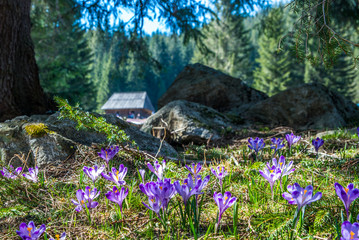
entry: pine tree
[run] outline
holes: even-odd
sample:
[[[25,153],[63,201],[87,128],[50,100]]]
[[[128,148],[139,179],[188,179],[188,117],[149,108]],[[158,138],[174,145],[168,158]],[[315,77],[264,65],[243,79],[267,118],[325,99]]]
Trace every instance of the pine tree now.
[[[253,72],[252,64],[250,60],[252,50],[252,46],[249,40],[249,31],[244,28],[244,16],[233,14],[231,10],[232,7],[230,3],[226,1],[220,1],[217,5],[217,13],[220,19],[213,20],[205,27],[202,30],[203,35],[205,36],[203,41],[209,51],[208,53],[203,53],[198,49],[196,49],[192,62],[198,62],[224,72],[233,76],[238,77],[250,84],[252,81],[252,70]]]
[[[75,3],[71,0],[67,0],[57,1],[57,3],[47,2],[37,0],[33,2],[32,18],[33,22],[32,35],[35,44],[36,58],[39,68],[40,81],[45,91],[52,95],[56,95],[68,99],[72,104],[79,103],[85,109],[94,109],[95,95],[94,86],[90,76],[90,66],[92,59],[91,51],[88,45],[87,39],[85,37],[85,30],[81,29],[78,22],[79,13],[64,11],[70,6],[74,6]]]
[[[288,52],[278,52],[278,42],[285,32],[284,25],[283,10],[280,8],[276,8],[271,10],[267,16],[263,32],[259,40],[259,56],[256,60],[259,64],[254,73],[254,82],[253,87],[266,93],[271,96],[287,88],[291,81],[290,72],[291,74],[291,66],[290,57]]]
[[[320,83],[326,86],[330,89],[339,93],[350,100],[354,100],[356,95],[356,91],[357,83],[356,79],[358,75],[358,71],[353,64],[350,57],[345,55],[341,55],[338,59],[334,66],[326,69],[325,67],[321,65],[313,66],[310,62],[306,61],[305,76],[305,83]]]

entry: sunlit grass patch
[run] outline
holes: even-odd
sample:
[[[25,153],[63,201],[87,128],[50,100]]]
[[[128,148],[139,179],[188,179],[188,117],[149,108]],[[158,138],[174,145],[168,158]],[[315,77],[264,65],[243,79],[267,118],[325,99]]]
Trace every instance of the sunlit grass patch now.
[[[344,186],[353,183],[355,187],[359,186],[358,168],[359,164],[356,139],[348,140],[343,148],[329,149],[331,142],[327,139],[317,155],[311,144],[312,136],[304,136],[289,149],[287,145],[275,152],[271,147],[271,137],[264,139],[265,147],[258,151],[257,157],[253,155],[254,151],[248,148],[247,138],[238,144],[225,147],[193,146],[188,147],[194,158],[167,159],[163,173],[163,178],[171,178],[171,184],[179,179],[181,185],[195,172],[194,166],[201,161],[201,169],[199,174],[203,180],[206,176],[210,176],[208,183],[203,189],[203,193],[190,198],[192,217],[183,218],[183,198],[178,194],[170,199],[163,221],[152,211],[146,208],[143,203],[148,204],[149,199],[139,188],[139,184],[159,181],[157,176],[148,169],[147,163],[154,164],[154,159],[147,156],[121,151],[107,163],[98,156],[99,148],[82,147],[77,150],[75,162],[65,162],[61,165],[48,167],[40,170],[37,183],[22,178],[12,179],[0,177],[0,202],[2,207],[0,211],[0,232],[8,239],[18,239],[15,232],[21,222],[35,221],[36,225],[46,224],[47,239],[65,231],[70,239],[288,239],[292,236],[297,236],[303,239],[337,237],[342,223],[347,218],[343,204],[335,192],[334,183],[337,182]],[[122,186],[128,189],[128,194],[124,199],[122,205],[123,210],[121,215],[118,205],[104,196],[117,185],[100,176],[94,181],[84,173],[83,168],[104,165],[106,174],[113,166],[116,170],[114,174],[115,178],[121,164],[128,168],[124,181],[125,185],[117,186],[118,191]],[[323,192],[322,198],[306,206],[304,218],[293,228],[296,205],[291,205],[282,196],[295,182],[304,188],[312,184],[314,193]],[[267,161],[271,164],[274,156],[278,161],[280,156],[284,156],[286,164],[293,160],[294,172],[279,179],[273,184],[273,200],[270,184],[258,171],[267,168]],[[95,188],[101,193],[93,200],[98,202],[98,206],[92,209],[88,213],[84,210],[77,213],[71,199],[77,201],[76,192],[80,189],[85,190],[88,185],[91,190]],[[224,211],[219,223],[219,209],[213,197],[215,192],[223,194],[228,191],[236,199],[236,203]],[[350,206],[350,219],[353,223],[359,213],[358,198]],[[226,173],[221,182],[211,169],[217,169],[217,176],[223,166]],[[200,210],[200,217],[196,216],[197,203]],[[185,166],[186,164],[193,168],[191,174]],[[143,180],[139,169],[145,169]],[[158,159],[160,165],[164,159]],[[335,139],[339,142],[347,140]]]

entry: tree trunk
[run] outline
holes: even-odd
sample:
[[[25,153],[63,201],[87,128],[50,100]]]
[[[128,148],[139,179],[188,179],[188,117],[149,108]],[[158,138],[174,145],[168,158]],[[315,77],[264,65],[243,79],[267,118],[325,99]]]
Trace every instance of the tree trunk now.
[[[31,38],[31,23],[30,16],[31,0],[0,0],[0,122],[12,118],[16,116],[23,115],[39,114],[44,113],[49,109],[50,105],[40,85],[39,79],[38,68],[35,59],[34,47]]]

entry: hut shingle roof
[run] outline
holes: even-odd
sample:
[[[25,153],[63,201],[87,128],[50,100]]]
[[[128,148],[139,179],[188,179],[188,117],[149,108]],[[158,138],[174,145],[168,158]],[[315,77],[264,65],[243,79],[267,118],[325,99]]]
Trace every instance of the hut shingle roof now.
[[[153,113],[155,110],[147,94],[147,92],[125,92],[121,93],[114,93],[108,100],[101,108],[102,110],[121,109],[146,109],[151,110]]]

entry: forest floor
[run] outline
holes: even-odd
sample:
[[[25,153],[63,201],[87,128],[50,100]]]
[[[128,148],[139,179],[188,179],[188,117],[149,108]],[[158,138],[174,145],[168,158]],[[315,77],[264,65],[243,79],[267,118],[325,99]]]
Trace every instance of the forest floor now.
[[[46,232],[40,239],[55,238],[55,234],[67,233],[67,239],[290,239],[291,234],[297,239],[336,239],[340,234],[341,223],[346,219],[345,207],[335,192],[334,183],[338,182],[345,187],[352,182],[355,187],[359,187],[359,141],[357,135],[342,129],[323,136],[325,142],[317,157],[311,142],[316,132],[311,131],[296,133],[303,138],[289,150],[287,146],[277,152],[276,158],[281,155],[285,156],[286,162],[293,161],[294,172],[282,179],[283,191],[278,180],[274,186],[274,196],[272,200],[270,185],[259,173],[272,158],[274,151],[270,149],[271,137],[282,137],[289,131],[285,128],[232,132],[220,143],[222,147],[206,146],[186,146],[177,160],[167,160],[164,176],[175,181],[185,179],[190,172],[183,165],[199,161],[203,165],[200,173],[202,177],[210,175],[210,181],[197,200],[201,209],[198,227],[190,222],[182,223],[180,207],[183,203],[181,196],[177,195],[170,201],[164,225],[141,202],[148,204],[148,198],[138,187],[142,180],[137,170],[146,169],[145,182],[157,180],[156,176],[148,169],[146,163],[154,161],[146,155],[120,151],[110,162],[110,166],[118,167],[122,163],[129,169],[125,179],[129,193],[123,204],[123,216],[119,213],[117,205],[106,198],[105,194],[112,189],[113,183],[101,177],[94,184],[102,193],[94,200],[99,202],[98,206],[90,211],[90,219],[84,210],[78,213],[70,199],[76,200],[76,191],[87,186],[93,187],[94,183],[83,173],[83,166],[102,165],[106,163],[98,156],[99,147],[79,147],[74,157],[59,165],[48,166],[39,170],[39,180],[36,184],[23,178],[11,179],[0,176],[0,239],[19,239],[16,232],[19,228],[20,223],[34,221],[37,227],[46,224]],[[324,194],[321,199],[307,206],[303,220],[293,229],[293,218],[297,208],[282,197],[282,193],[287,191],[287,186],[298,182],[303,188],[312,184],[315,193],[320,191]],[[228,191],[237,199],[237,203],[225,211],[217,231],[215,227],[218,215],[218,208],[213,198],[213,193],[221,191],[217,178],[212,174],[210,168],[224,165],[228,173],[223,182],[223,192]],[[248,148],[248,137],[263,137],[266,145],[256,158],[252,150]],[[351,204],[351,222],[355,221],[359,210],[358,198]]]

